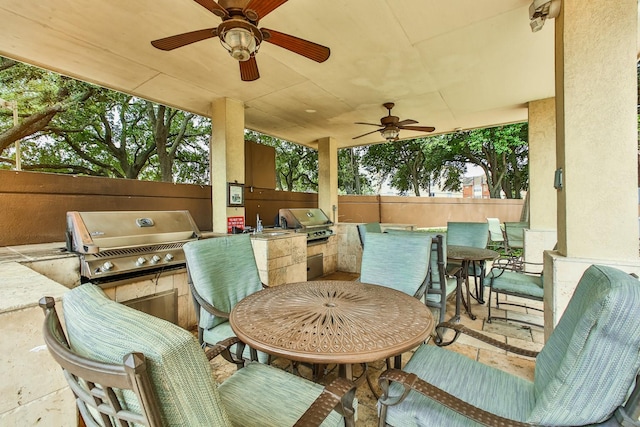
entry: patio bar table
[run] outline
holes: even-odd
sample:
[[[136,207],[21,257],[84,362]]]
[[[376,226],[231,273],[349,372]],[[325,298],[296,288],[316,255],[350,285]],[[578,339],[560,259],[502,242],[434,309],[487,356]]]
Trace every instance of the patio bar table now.
[[[339,364],[341,375],[352,380],[352,364],[364,364],[397,356],[423,343],[433,331],[434,323],[430,310],[419,300],[401,292],[386,287],[350,281],[309,281],[282,285],[262,290],[243,299],[232,310],[229,318],[232,329],[239,339],[255,349],[291,360],[315,364]]]
[[[500,256],[498,252],[488,249],[465,246],[447,245],[447,260],[450,261],[460,262],[462,265],[459,271],[462,280],[458,280],[458,287],[457,292],[459,298],[461,295],[460,283],[464,280],[466,287],[466,299],[462,297],[462,303],[471,319],[475,321],[476,317],[472,312],[470,302],[471,297],[469,279],[469,267],[476,262],[480,262],[482,266],[487,261],[496,259]],[[478,298],[481,303],[484,284],[484,278],[481,274],[480,281],[480,288]]]

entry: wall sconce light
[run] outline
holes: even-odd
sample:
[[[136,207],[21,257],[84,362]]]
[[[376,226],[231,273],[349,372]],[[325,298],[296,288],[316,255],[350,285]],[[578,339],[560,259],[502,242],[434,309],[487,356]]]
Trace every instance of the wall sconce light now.
[[[562,168],[558,168],[555,172],[554,181],[554,188],[557,190],[561,190],[563,187],[563,170]]]

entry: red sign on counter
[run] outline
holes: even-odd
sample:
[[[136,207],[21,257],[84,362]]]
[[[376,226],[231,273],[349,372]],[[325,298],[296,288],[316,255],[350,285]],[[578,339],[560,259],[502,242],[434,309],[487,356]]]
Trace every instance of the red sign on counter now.
[[[227,219],[227,223],[228,233],[232,233],[232,227],[236,227],[242,230],[244,229],[245,222],[244,221],[244,216],[236,216],[234,217],[228,217]]]

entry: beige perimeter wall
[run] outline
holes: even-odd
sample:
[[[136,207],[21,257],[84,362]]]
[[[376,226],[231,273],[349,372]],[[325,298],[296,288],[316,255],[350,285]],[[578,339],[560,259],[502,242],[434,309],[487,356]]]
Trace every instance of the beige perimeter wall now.
[[[212,230],[211,186],[206,186],[91,177],[82,177],[54,174],[0,170],[0,246],[8,246],[65,241],[65,219],[67,211],[165,210],[189,210],[201,231]],[[414,224],[418,227],[433,227],[446,226],[447,221],[485,221],[487,217],[497,217],[502,221],[519,221],[523,200],[466,199],[456,198],[424,198],[389,196],[340,196],[337,219],[332,211],[326,214],[335,222],[373,222]],[[246,224],[255,226],[257,213],[261,217],[265,226],[273,225],[278,209],[288,207],[294,208],[317,207],[318,194],[284,192],[253,187],[245,189]]]

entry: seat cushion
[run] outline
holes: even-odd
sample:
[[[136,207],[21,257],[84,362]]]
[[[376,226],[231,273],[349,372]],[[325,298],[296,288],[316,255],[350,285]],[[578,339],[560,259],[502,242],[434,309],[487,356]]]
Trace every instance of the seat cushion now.
[[[431,384],[475,406],[501,416],[516,420],[525,421],[534,406],[533,383],[495,368],[488,366],[457,353],[432,345],[422,345],[416,351],[403,370],[414,373]],[[411,391],[403,403],[388,408],[387,423],[395,427],[430,426],[440,426],[455,427],[480,425],[415,391]],[[402,393],[403,387],[396,383],[391,385],[390,396],[396,396]]]
[[[536,406],[528,422],[546,425],[583,425],[601,422],[609,418],[612,412],[624,402],[640,368],[640,282],[626,273],[615,268],[602,266],[591,266],[584,273],[562,317],[536,360],[535,377]]]
[[[110,300],[99,287],[92,284],[84,284],[69,291],[63,297],[63,312],[68,336],[72,349],[81,355],[103,362],[122,364],[123,357],[130,352],[142,352],[146,357],[153,387],[157,397],[164,426],[231,426],[223,406],[208,361],[194,336],[187,331],[171,323]],[[130,408],[135,409],[137,401],[133,393],[125,393],[125,401]]]
[[[456,290],[457,284],[457,278],[452,278],[446,277],[446,291],[445,295],[448,296],[452,294]],[[441,297],[439,294],[426,294],[426,301],[434,303],[440,303]]]
[[[219,385],[219,392],[233,425],[239,427],[255,426],[268,427],[292,426],[322,392],[322,386],[288,373],[280,369],[257,363],[250,363]],[[334,410],[321,425],[325,427],[332,426],[344,426],[343,417]]]
[[[538,275],[532,275],[510,271],[504,271],[502,274],[493,276],[491,272],[488,276],[491,287],[493,291],[532,297],[536,299],[542,300],[543,296],[543,278]]]

